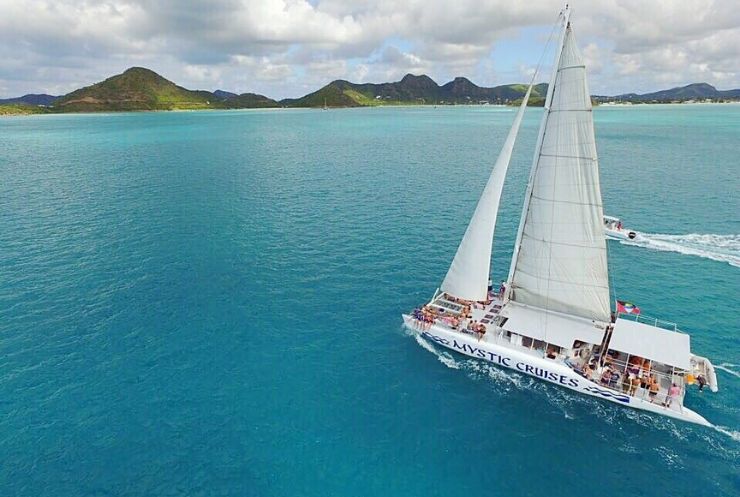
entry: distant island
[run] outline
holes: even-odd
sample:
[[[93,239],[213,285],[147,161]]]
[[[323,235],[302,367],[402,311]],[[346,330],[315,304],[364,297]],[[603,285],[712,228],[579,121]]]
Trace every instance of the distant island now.
[[[0,100],[0,115],[7,114],[180,110],[267,108],[292,107],[361,107],[387,105],[430,105],[515,104],[523,98],[527,84],[514,84],[491,87],[480,87],[461,76],[441,86],[426,75],[407,75],[397,82],[374,84],[370,83],[358,84],[343,80],[336,80],[316,91],[299,98],[276,101],[266,96],[252,93],[237,94],[221,90],[211,91],[186,89],[145,68],[133,67],[120,74],[62,96],[30,94],[15,98]],[[721,91],[705,82],[662,91],[639,95],[633,93],[615,96],[592,96],[594,103],[610,104],[667,103],[694,101],[724,102],[740,100],[740,89]],[[548,84],[541,83],[534,87],[529,104],[543,106]]]

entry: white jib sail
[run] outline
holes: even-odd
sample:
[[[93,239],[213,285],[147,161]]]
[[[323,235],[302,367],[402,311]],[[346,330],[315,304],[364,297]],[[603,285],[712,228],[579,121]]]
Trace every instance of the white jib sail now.
[[[511,267],[509,297],[513,301],[540,308],[607,322],[610,317],[610,305],[606,245],[603,229],[603,212],[590,97],[586,80],[585,67],[568,24],[553,81],[551,99],[546,109],[529,187],[517,245]]]
[[[487,300],[487,284],[489,277],[493,238],[502,190],[517,135],[533,84],[531,83],[518,110],[511,128],[473,215],[446,276],[441,286],[441,290],[462,299],[477,301]]]

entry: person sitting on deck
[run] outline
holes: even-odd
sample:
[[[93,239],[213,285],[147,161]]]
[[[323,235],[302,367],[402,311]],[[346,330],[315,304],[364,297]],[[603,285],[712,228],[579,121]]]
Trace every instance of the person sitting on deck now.
[[[465,305],[462,310],[462,316],[470,318],[471,316],[471,310],[469,305]]]
[[[589,380],[592,378],[593,370],[590,364],[586,363],[583,368],[582,373],[585,378]]]
[[[475,330],[478,335],[478,340],[480,341],[481,339],[485,334],[487,330],[485,325],[481,323],[480,323],[476,326]]]
[[[617,370],[612,370],[611,372],[611,376],[608,383],[608,387],[616,389],[620,379],[620,374]]]
[[[636,376],[638,376],[640,371],[640,367],[637,365],[631,362],[628,366],[627,368],[627,372],[631,375]]]
[[[600,383],[604,385],[608,386],[611,380],[612,374],[611,370],[607,367],[606,367],[600,379]]]

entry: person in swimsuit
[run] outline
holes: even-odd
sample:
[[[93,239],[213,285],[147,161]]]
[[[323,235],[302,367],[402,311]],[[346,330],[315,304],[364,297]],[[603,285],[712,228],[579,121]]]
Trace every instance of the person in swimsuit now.
[[[649,397],[651,403],[654,403],[656,397],[660,389],[659,383],[655,377],[656,376],[651,376],[648,381]]]

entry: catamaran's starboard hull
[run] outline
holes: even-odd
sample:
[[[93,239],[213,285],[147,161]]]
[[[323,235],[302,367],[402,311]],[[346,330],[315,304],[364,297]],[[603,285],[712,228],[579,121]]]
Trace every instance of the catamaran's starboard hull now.
[[[586,395],[609,401],[618,405],[646,411],[684,421],[707,426],[712,426],[705,418],[693,411],[684,407],[679,410],[670,409],[643,399],[618,392],[586,379],[564,364],[546,358],[534,356],[530,354],[483,340],[478,340],[473,336],[454,331],[435,324],[425,329],[420,329],[418,322],[412,316],[403,315],[405,327],[432,343],[462,354],[522,373]]]

